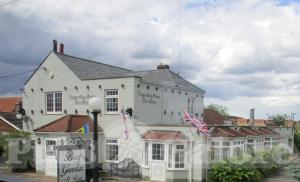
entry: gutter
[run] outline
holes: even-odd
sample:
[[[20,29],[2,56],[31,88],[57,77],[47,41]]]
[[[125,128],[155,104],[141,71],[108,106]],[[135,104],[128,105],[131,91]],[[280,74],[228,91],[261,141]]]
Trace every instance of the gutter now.
[[[0,115],[0,119],[1,119],[9,125],[15,129],[19,131],[23,131],[22,130],[13,124],[11,123],[7,120],[1,116]]]

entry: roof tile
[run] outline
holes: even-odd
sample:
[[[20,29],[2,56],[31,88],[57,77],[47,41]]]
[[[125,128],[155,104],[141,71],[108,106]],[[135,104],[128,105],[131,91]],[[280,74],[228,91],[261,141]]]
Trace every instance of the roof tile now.
[[[67,65],[74,74],[78,76],[79,79],[84,80],[90,80],[110,78],[116,78],[131,77],[135,76],[137,77],[141,77],[144,82],[175,88],[180,88],[188,90],[192,92],[198,92],[202,93],[206,92],[183,78],[177,74],[168,69],[164,69],[143,71],[134,71],[122,68],[101,63],[80,58],[60,53],[55,54],[61,59],[63,63]]]
[[[223,125],[224,123],[224,117],[216,111],[212,109],[204,109],[204,122],[208,125]]]
[[[21,101],[22,103],[22,98],[19,96],[16,96],[12,97],[0,97],[0,112],[14,112],[16,111],[16,107]]]
[[[75,132],[87,123],[89,124],[89,130],[92,131],[93,131],[93,121],[89,116],[85,115],[66,115],[62,117],[41,127],[34,130],[36,132]],[[98,131],[103,131],[101,127],[99,125],[98,127]]]

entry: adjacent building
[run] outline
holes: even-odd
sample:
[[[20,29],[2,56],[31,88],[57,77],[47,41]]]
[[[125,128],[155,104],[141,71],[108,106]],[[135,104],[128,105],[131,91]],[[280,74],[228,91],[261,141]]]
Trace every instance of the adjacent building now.
[[[0,97],[0,133],[2,134],[6,134],[10,132],[17,131],[21,131],[23,127],[22,124],[22,120],[20,117],[19,119],[15,116],[18,114],[19,110],[22,106],[22,100],[21,96],[9,96],[7,97]]]

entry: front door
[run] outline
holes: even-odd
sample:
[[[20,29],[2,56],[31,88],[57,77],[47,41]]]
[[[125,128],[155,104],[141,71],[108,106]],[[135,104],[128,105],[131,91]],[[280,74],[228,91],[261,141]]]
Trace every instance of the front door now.
[[[57,144],[57,140],[55,139],[46,139],[46,144],[45,149],[46,153],[45,162],[45,171],[46,175],[53,176],[57,176],[57,152],[56,148]]]
[[[151,148],[151,169],[151,173],[150,171],[151,176],[151,180],[156,181],[165,181],[165,173],[166,169],[165,154],[165,145],[160,143],[152,143]]]
[[[165,181],[165,172],[166,168],[165,163],[164,161],[152,161],[151,164],[151,180],[156,181]]]

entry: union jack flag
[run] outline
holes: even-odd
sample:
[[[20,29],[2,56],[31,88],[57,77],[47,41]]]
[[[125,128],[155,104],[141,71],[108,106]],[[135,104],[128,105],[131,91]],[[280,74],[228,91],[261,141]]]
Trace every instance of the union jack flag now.
[[[194,126],[197,130],[197,132],[199,132],[203,133],[203,134],[208,136],[209,134],[208,128],[205,122],[201,121],[198,119],[191,117],[189,113],[185,111],[184,110],[184,114],[183,119],[188,123]]]

